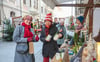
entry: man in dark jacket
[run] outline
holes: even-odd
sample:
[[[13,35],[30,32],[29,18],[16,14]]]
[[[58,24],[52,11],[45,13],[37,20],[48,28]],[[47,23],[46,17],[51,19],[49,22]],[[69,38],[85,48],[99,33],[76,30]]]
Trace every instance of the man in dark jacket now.
[[[42,29],[40,39],[43,43],[43,47],[42,51],[43,57],[43,62],[49,62],[49,58],[53,59],[54,56],[58,50],[58,48],[56,40],[53,39],[55,35],[58,31],[58,30],[55,24],[52,24],[52,19],[51,15],[53,14],[49,13],[49,15],[48,13],[45,19],[45,23],[42,27]],[[61,38],[63,36],[60,32],[58,35],[58,38]],[[52,61],[52,60],[51,59],[51,61]]]

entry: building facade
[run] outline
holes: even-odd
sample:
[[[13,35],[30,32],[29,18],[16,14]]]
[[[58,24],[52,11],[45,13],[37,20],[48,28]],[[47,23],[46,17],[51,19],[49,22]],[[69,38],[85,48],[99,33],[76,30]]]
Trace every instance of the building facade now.
[[[48,6],[41,0],[41,7],[40,16],[40,20],[43,21],[47,13],[52,13],[53,11],[53,9]]]
[[[25,15],[32,15],[33,16],[38,15],[38,0],[0,0],[0,17],[1,15],[0,20],[4,20],[2,19],[12,17],[17,17],[22,16],[23,17]],[[36,5],[36,3],[37,3],[37,4]]]
[[[93,37],[97,36],[100,29],[100,25],[99,18],[100,14],[99,16],[100,12],[100,8],[98,8],[94,7],[93,10]],[[76,16],[82,14],[83,16],[85,8],[81,7],[76,7],[75,14],[76,12]],[[75,2],[80,4],[81,2],[81,4],[88,3],[88,0],[78,0]],[[89,23],[89,15],[88,15],[87,14],[86,23],[88,27],[89,25],[88,26]],[[94,0],[94,4],[100,4],[100,0]],[[81,8],[83,9],[80,9]],[[89,14],[89,11],[88,13]]]
[[[76,16],[81,14],[82,16],[84,14],[85,8],[86,7],[76,7],[75,10],[75,14]],[[76,0],[76,4],[87,4],[88,2],[88,0]]]
[[[45,16],[49,11],[50,13],[52,9],[47,6],[46,5],[42,0],[0,0],[0,31],[2,29],[2,25],[3,25],[2,21],[6,18],[9,19],[9,18],[22,16],[23,17],[25,15],[30,15],[34,18],[32,19],[35,20],[39,19],[41,22],[44,18]]]

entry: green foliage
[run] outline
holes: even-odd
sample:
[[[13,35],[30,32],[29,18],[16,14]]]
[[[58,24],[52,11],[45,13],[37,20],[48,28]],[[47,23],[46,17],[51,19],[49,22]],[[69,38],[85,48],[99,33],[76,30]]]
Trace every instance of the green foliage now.
[[[76,45],[73,49],[74,53],[77,54],[77,47]]]
[[[77,33],[75,33],[74,36],[74,40],[75,46],[78,45],[79,38]]]
[[[31,23],[31,28],[33,28],[33,23]]]
[[[3,31],[2,31],[4,35],[3,38],[3,39],[8,41],[12,41],[13,32],[14,30],[14,25],[13,27],[10,23],[10,20],[9,19],[5,19],[3,22],[4,26],[7,26],[5,27],[4,27]],[[5,34],[6,34],[6,35],[5,36]]]
[[[81,42],[84,42],[85,40],[85,36],[82,31],[82,38],[80,38]]]
[[[74,36],[74,42],[75,48],[74,46],[73,50],[75,54],[78,52],[80,46],[82,46],[85,39],[83,32],[82,34],[82,38],[79,37],[77,33],[75,33]]]
[[[74,51],[75,49],[74,53],[78,53],[76,51],[80,50],[79,49],[79,38],[77,33],[75,33],[74,36],[74,44],[75,46]]]
[[[74,19],[73,21],[73,16],[70,16],[69,23],[68,30],[75,30],[74,21],[73,23]]]

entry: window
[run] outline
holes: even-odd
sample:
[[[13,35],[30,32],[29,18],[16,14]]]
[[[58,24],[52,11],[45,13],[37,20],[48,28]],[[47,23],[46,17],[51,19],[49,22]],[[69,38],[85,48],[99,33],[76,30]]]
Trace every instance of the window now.
[[[10,2],[15,3],[15,0],[10,0]]]
[[[41,13],[43,13],[43,7],[41,7]]]
[[[34,9],[35,7],[35,0],[34,1]]]
[[[1,24],[1,9],[0,11],[0,26]]]
[[[100,3],[100,0],[97,0],[97,3]]]
[[[38,9],[38,0],[34,0],[34,8],[37,9]]]
[[[46,7],[45,9],[45,15],[47,12]]]
[[[37,1],[36,8],[37,10],[38,8],[38,0],[35,1]]]
[[[23,3],[26,4],[26,0],[23,0]]]
[[[80,12],[80,14],[83,14],[84,13],[84,9],[86,8],[79,8]]]
[[[31,0],[30,1],[30,8],[31,6]]]

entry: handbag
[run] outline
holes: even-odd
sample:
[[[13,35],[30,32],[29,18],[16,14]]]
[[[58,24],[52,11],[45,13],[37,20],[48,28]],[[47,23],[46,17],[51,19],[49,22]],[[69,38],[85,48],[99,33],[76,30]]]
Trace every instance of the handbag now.
[[[27,42],[19,42],[18,44],[17,42],[16,50],[18,53],[23,54],[27,53],[29,48],[29,47]],[[24,33],[24,29],[25,28],[20,25],[20,29],[22,29],[23,29],[23,30],[21,30],[21,31],[20,34],[22,35],[19,36],[23,37],[25,35],[23,34],[21,34],[23,31]]]
[[[28,47],[28,43],[26,42],[22,42],[24,43],[17,43],[16,51],[19,53],[23,54],[27,53],[29,48]]]

